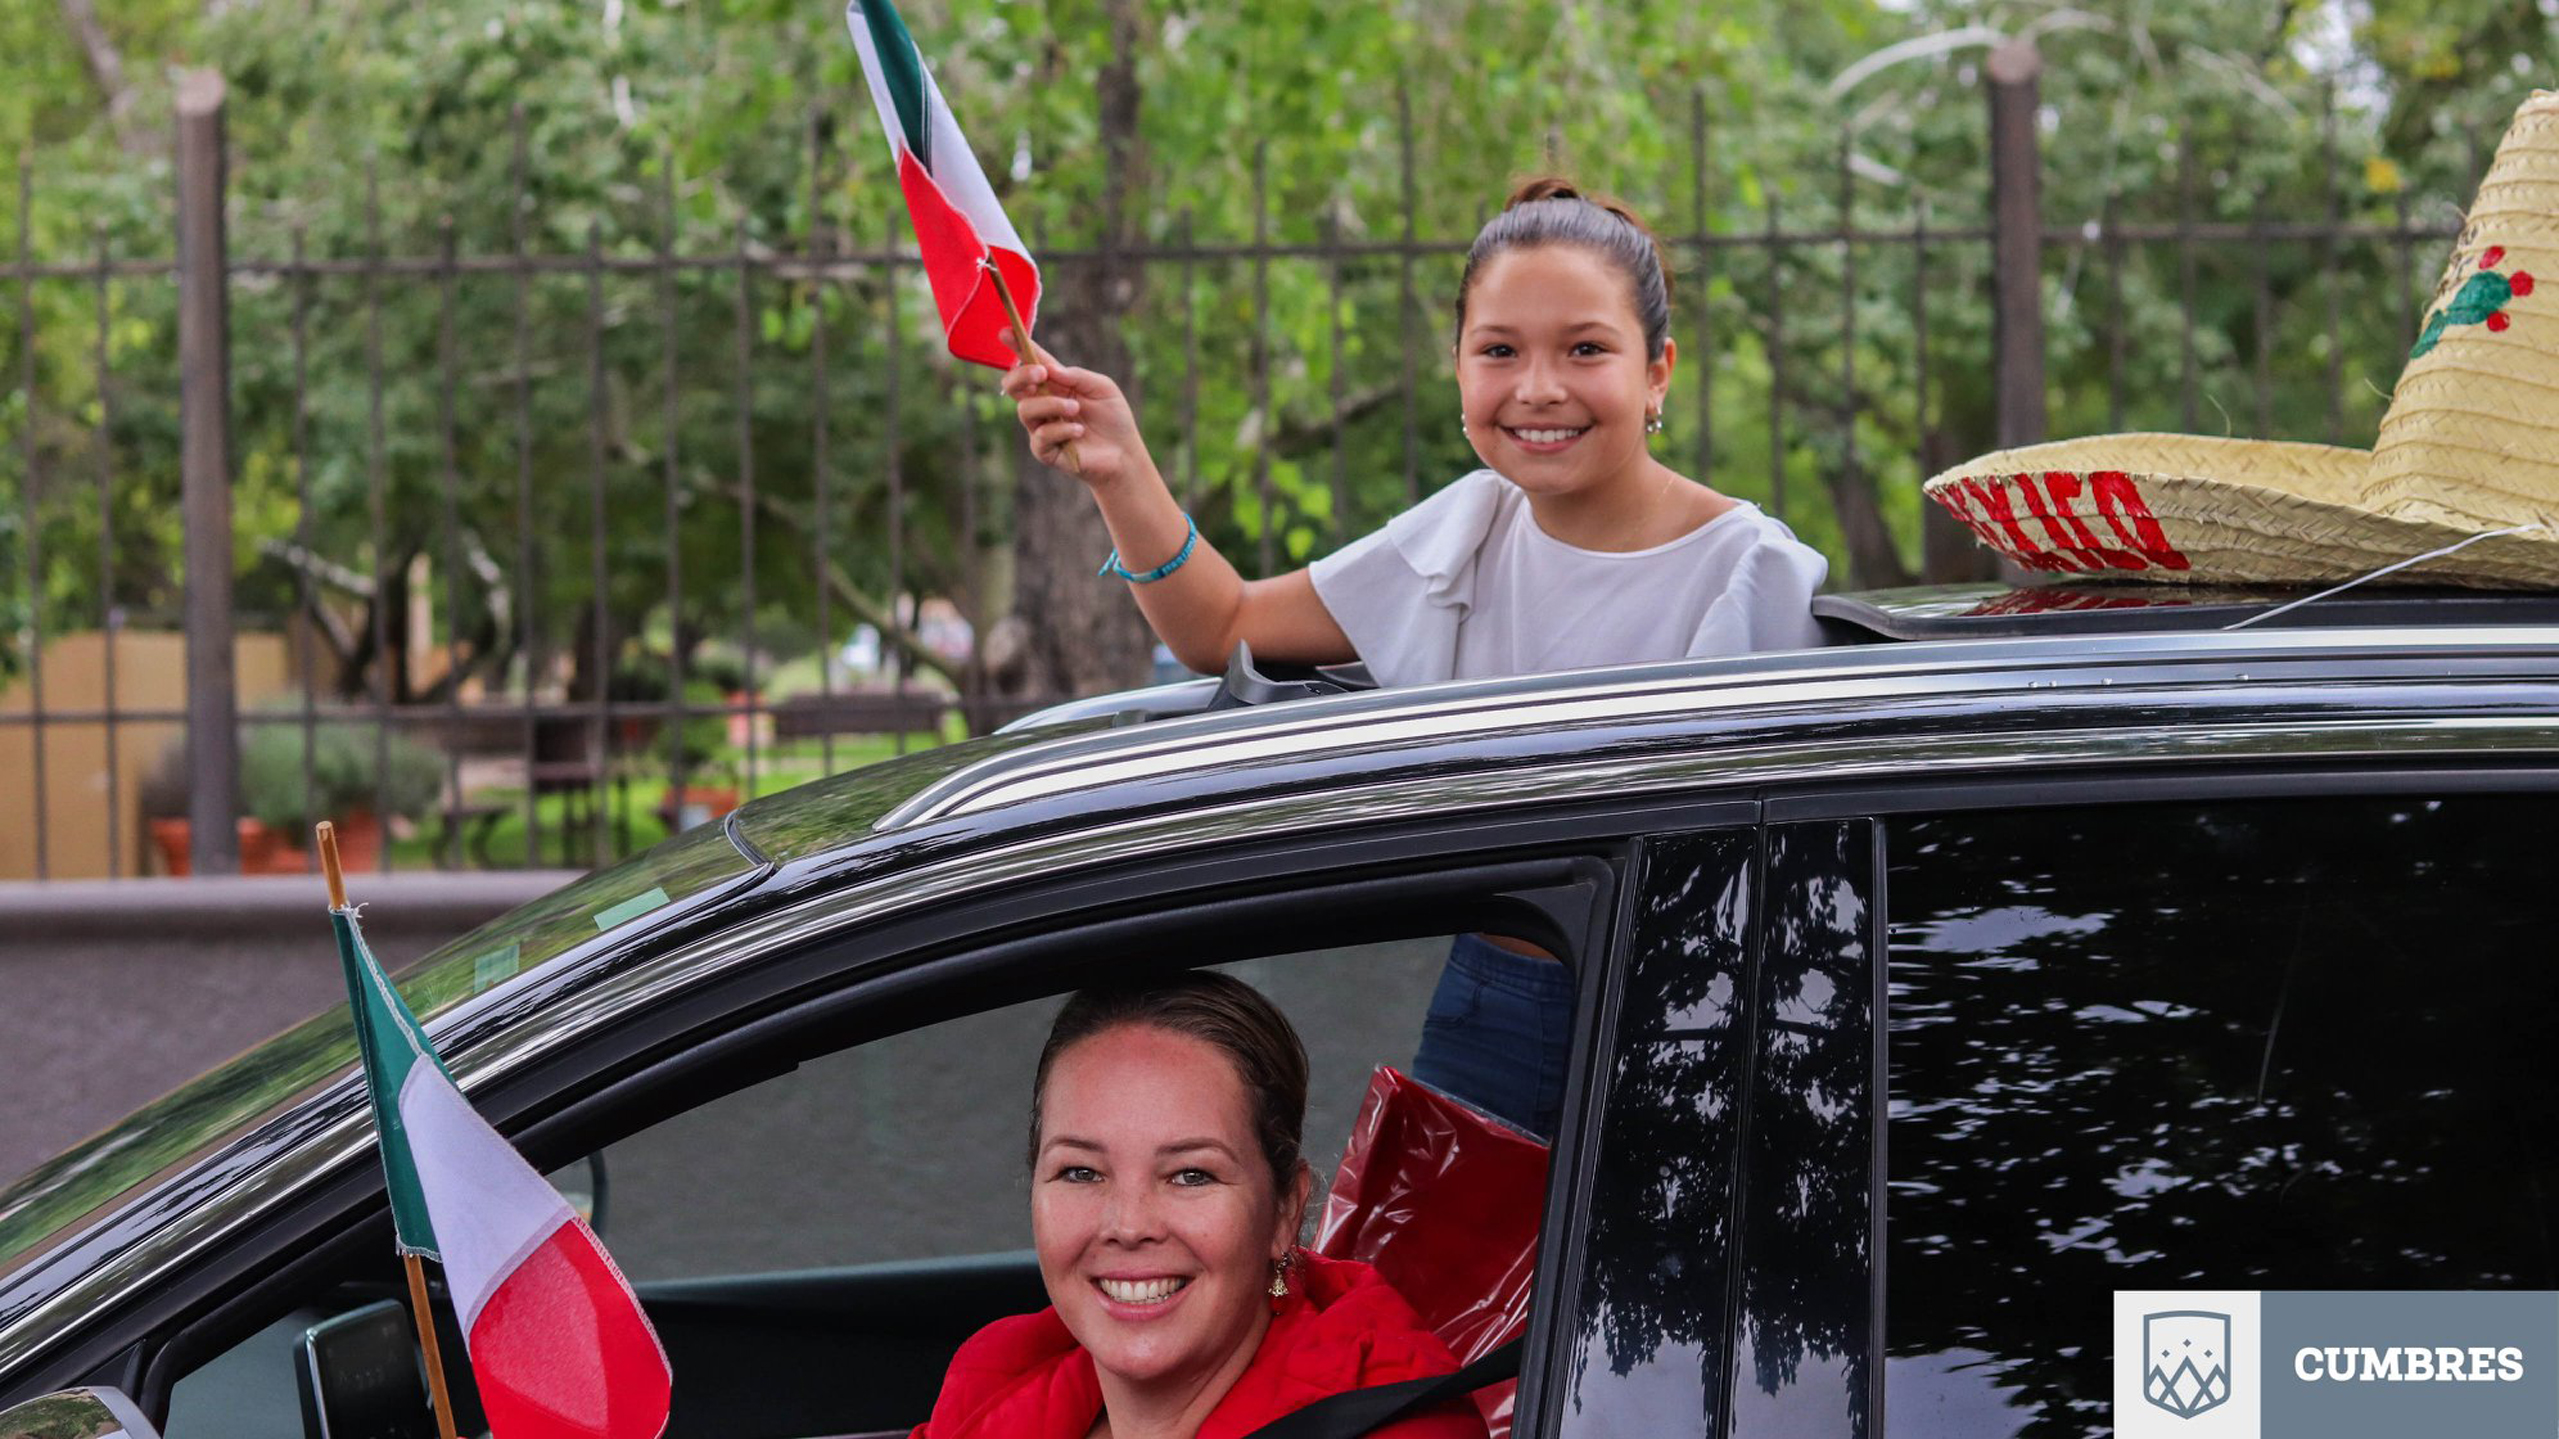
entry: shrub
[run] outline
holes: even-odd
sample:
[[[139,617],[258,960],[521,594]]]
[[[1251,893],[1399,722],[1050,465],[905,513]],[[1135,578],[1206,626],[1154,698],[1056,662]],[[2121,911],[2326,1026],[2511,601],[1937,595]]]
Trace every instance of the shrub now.
[[[327,818],[379,807],[382,816],[421,817],[433,806],[444,784],[445,762],[434,750],[393,730],[387,737],[387,756],[380,748],[385,739],[373,725],[344,719],[321,719],[311,733],[308,794],[305,789],[304,734],[301,724],[289,720],[244,726],[239,783],[243,812],[271,827],[297,829],[309,818]],[[387,767],[377,768],[377,758],[387,758]]]

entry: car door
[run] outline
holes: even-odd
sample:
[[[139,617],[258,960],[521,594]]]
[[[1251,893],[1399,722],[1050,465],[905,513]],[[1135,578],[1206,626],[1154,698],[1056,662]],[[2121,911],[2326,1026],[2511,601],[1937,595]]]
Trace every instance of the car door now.
[[[1752,1036],[1733,1170],[1726,1384],[1680,1432],[1735,1437],[2095,1434],[2115,1423],[2114,1292],[2193,1289],[2547,1289],[2559,1284],[2559,1087],[2545,1059],[2559,998],[2548,938],[2559,918],[2550,775],[2532,770],[2347,772],[2149,773],[2091,781],[1771,800],[1763,844],[1752,1007],[1730,1025]]]
[[[1581,988],[1567,1114],[1582,1113],[1598,995],[1613,954],[1625,845],[1586,823],[1570,834],[1533,822],[1416,826],[1384,838],[1186,850],[847,928],[812,919],[800,944],[685,997],[681,1025],[670,1000],[636,1061],[628,1042],[547,1056],[482,1106],[538,1164],[565,1164],[601,1152],[603,1234],[639,1287],[678,1373],[672,1435],[791,1436],[901,1432],[924,1417],[952,1349],[980,1324],[1041,1303],[1020,1189],[1029,1066],[1057,996],[1094,976],[1227,963],[1297,1012],[1323,1085],[1309,1143],[1337,1146],[1370,1064],[1406,1062],[1449,935],[1482,930],[1535,940],[1571,966]],[[351,1214],[260,1235],[276,1251],[202,1320],[149,1342],[133,1363],[170,1439],[290,1432],[293,1343],[312,1322],[398,1291],[377,1193]],[[1559,1133],[1552,1192],[1527,1202],[1569,1213],[1581,1128]],[[1548,1224],[1539,1273],[1559,1273],[1565,1227]],[[1529,1363],[1521,1413],[1535,1413],[1548,1372]],[[1532,1320],[1532,1354],[1553,1324],[1542,1312]]]
[[[1886,1185],[1881,1246],[1885,1425],[1889,1435],[2092,1434],[2109,1427],[2119,1393],[2111,1296],[2116,1290],[2545,1290],[2559,1286],[2559,1082],[2547,1060],[2559,996],[2550,938],[2559,919],[2558,844],[2547,777],[2437,775],[2315,778],[2277,789],[2100,805],[1916,813],[1890,818]]]

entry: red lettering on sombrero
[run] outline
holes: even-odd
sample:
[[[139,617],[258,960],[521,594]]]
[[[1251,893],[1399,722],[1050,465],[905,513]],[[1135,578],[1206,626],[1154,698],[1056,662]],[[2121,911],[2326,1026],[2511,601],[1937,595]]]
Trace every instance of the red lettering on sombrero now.
[[[2012,505],[1999,480],[1968,476],[1959,481],[1958,488],[1971,499],[1980,511],[1981,518],[1972,525],[1995,548],[2001,549],[2029,569],[2058,570],[2065,568],[2058,559],[2045,553],[2018,522]],[[1997,525],[1999,533],[1992,532],[1982,521]]]
[[[2081,476],[2065,471],[2047,471],[2042,478],[2055,515],[2069,530],[2077,548],[2107,568],[2137,572],[2149,567],[2140,554],[2106,546],[2092,533],[2073,507],[2073,502],[2082,490]]]
[[[2118,537],[2161,568],[2183,572],[2191,568],[2191,561],[2168,540],[2160,523],[2141,496],[2137,484],[2123,471],[2098,471],[2088,475],[2097,510],[2106,519]]]
[[[2001,538],[1980,514],[1965,483],[1960,480],[1944,487],[1939,494],[1940,502],[1983,543],[1995,549],[2001,548]]]
[[[2006,482],[2014,485],[2026,511],[2036,520],[2052,543],[2055,568],[2071,572],[2105,567],[2079,554],[2067,530],[2055,519],[2032,473],[2020,473],[2006,477]]]

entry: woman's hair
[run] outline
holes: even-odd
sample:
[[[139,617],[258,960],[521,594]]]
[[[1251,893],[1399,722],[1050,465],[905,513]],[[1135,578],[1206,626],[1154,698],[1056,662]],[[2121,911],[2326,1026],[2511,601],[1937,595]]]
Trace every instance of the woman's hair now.
[[[1570,181],[1553,175],[1526,180],[1510,196],[1502,212],[1486,224],[1470,246],[1454,309],[1462,332],[1470,290],[1483,266],[1508,251],[1559,245],[1581,246],[1597,255],[1623,275],[1631,286],[1634,308],[1644,333],[1648,360],[1662,357],[1669,332],[1671,280],[1654,234],[1628,207],[1605,196],[1584,196]]]
[[[1107,983],[1072,994],[1056,1018],[1037,1062],[1030,1115],[1030,1159],[1036,1167],[1046,1086],[1055,1059],[1075,1044],[1125,1026],[1146,1026],[1196,1039],[1219,1051],[1234,1066],[1252,1110],[1253,1129],[1283,1198],[1302,1163],[1301,1142],[1309,1082],[1309,1063],[1304,1046],[1290,1023],[1266,997],[1245,983],[1221,974],[1196,970],[1168,979]]]

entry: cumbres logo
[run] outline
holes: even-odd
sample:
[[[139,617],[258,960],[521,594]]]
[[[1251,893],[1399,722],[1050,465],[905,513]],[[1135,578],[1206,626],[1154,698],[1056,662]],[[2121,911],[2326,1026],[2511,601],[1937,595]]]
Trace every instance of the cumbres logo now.
[[[1981,539],[2028,568],[2051,572],[2092,573],[2190,569],[2190,559],[2172,544],[2132,478],[2122,471],[2053,471],[1963,477],[1937,487],[1937,497]]]
[[[2182,1418],[2192,1418],[2229,1401],[2232,1393],[2231,1317],[2224,1313],[2195,1310],[2156,1312],[2143,1316],[2143,1398],[2152,1405]]]

